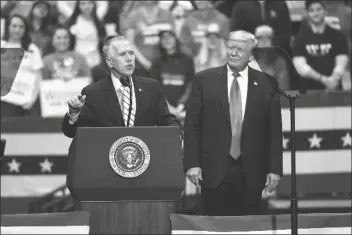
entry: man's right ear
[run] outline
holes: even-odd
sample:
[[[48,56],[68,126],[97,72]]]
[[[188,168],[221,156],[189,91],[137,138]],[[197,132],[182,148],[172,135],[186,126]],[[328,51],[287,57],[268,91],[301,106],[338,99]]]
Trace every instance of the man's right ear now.
[[[111,59],[107,57],[105,57],[106,64],[107,64],[109,68],[112,68],[113,67]]]

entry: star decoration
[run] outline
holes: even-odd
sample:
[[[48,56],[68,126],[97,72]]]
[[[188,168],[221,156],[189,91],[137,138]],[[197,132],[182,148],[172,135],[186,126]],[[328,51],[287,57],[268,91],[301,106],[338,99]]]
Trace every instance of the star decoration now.
[[[51,172],[52,170],[53,163],[51,162],[46,158],[43,162],[40,162],[41,172]]]
[[[310,143],[310,148],[317,147],[317,148],[321,148],[320,143],[321,145],[321,141],[324,139],[320,137],[319,138],[315,132],[314,135],[310,138],[308,138],[308,140]]]
[[[7,163],[9,168],[9,172],[15,172],[19,173],[19,168],[21,164],[22,163],[18,162],[14,159],[11,159],[13,160],[9,163]]]
[[[349,132],[347,132],[345,136],[341,137],[341,139],[343,142],[343,147],[351,146],[352,145],[351,142],[351,136]]]
[[[287,144],[288,146],[289,139],[284,137],[283,135],[283,143],[282,141],[283,145],[283,149],[287,149],[288,148]]]

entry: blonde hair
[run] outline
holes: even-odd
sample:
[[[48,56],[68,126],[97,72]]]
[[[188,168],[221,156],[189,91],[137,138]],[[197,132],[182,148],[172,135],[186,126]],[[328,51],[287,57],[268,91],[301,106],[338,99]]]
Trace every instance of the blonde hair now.
[[[256,47],[258,43],[258,42],[255,36],[251,33],[247,31],[243,30],[236,30],[238,31],[234,31],[230,32],[228,40],[229,41],[235,40],[244,41],[250,46],[250,49],[252,49]]]

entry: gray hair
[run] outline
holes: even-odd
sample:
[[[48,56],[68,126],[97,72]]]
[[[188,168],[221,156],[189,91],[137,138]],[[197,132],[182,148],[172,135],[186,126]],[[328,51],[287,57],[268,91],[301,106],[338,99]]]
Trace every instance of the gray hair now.
[[[243,30],[236,30],[238,31],[234,31],[230,32],[229,36],[228,41],[234,40],[245,41],[249,45],[251,50],[255,48],[257,46],[258,42],[255,36],[251,33],[247,31]]]
[[[103,50],[103,54],[105,58],[108,57],[108,53],[110,46],[112,43],[112,42],[116,40],[117,41],[123,41],[128,40],[123,36],[113,36],[109,38],[108,38],[104,44],[103,47],[102,52]]]

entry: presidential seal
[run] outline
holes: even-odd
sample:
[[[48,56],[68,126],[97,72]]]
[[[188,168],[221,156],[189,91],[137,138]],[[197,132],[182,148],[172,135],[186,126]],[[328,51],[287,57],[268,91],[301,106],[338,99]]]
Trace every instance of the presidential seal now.
[[[150,154],[149,150],[147,146],[141,139],[131,136],[127,136],[121,138],[114,142],[110,150],[109,155],[109,161],[111,166],[116,173],[121,176],[127,178],[134,178],[139,176],[145,172],[148,167],[150,163]]]

